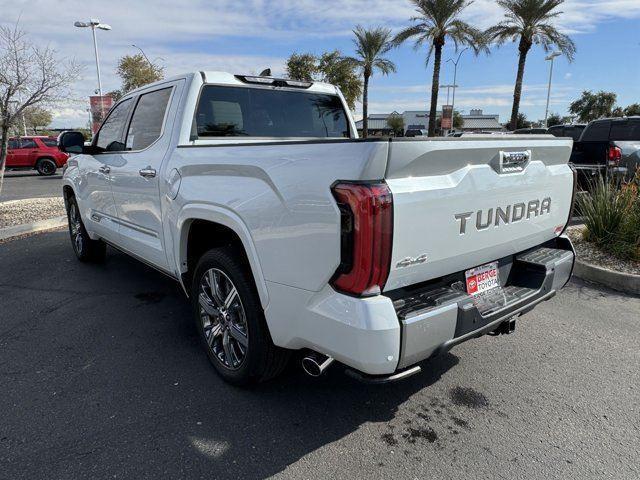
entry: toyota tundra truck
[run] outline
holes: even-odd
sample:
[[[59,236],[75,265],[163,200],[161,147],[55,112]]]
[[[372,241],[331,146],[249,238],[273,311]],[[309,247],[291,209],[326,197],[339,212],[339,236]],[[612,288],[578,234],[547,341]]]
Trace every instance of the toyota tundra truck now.
[[[178,281],[190,300],[197,329],[210,362],[224,379],[235,384],[250,384],[271,378],[281,372],[294,352],[310,375],[319,375],[334,361],[364,381],[383,382],[404,378],[429,366],[423,361],[475,336],[513,332],[516,319],[554,295],[570,280],[575,252],[564,233],[573,203],[575,176],[568,163],[573,140],[546,136],[478,136],[455,138],[358,138],[354,122],[339,89],[329,84],[214,72],[196,72],[155,83],[127,94],[113,107],[89,146],[78,132],[64,132],[59,138],[59,149],[72,155],[63,174],[63,189],[73,250],[80,261],[102,261],[107,244],[140,260]]]

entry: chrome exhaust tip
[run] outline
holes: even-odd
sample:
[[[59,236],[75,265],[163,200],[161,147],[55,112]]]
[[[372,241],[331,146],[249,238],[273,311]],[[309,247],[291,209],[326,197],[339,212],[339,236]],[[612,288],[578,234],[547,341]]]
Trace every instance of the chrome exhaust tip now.
[[[317,352],[312,352],[308,355],[302,359],[302,367],[305,372],[309,375],[313,377],[317,377],[321,376],[326,369],[333,363],[334,359],[330,357]]]

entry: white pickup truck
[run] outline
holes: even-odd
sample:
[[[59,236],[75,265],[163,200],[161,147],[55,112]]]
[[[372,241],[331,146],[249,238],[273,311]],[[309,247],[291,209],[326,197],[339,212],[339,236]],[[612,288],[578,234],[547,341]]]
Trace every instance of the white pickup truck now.
[[[213,72],[197,72],[159,82],[127,94],[112,109],[89,147],[78,132],[66,132],[59,137],[59,149],[76,155],[69,160],[62,180],[72,245],[80,261],[103,260],[107,243],[176,279],[191,299],[196,325],[211,363],[226,380],[242,385],[267,379],[281,372],[293,351],[302,351],[305,371],[319,375],[334,359],[363,380],[382,382],[402,378],[420,370],[418,363],[468,339],[488,333],[510,333],[519,316],[551,297],[569,281],[575,257],[571,243],[563,234],[572,208],[575,178],[568,163],[573,141],[549,136],[483,136],[456,138],[375,138],[361,141],[340,91],[332,85]]]

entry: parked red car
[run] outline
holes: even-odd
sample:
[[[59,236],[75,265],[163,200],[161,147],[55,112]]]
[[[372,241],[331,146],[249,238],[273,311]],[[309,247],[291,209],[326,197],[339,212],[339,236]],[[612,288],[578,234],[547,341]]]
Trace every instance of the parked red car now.
[[[6,169],[33,169],[37,170],[39,174],[47,176],[55,174],[57,169],[63,167],[67,162],[69,155],[60,151],[57,146],[57,139],[54,137],[36,136],[27,136],[18,138],[10,138],[8,144],[8,153],[6,164]]]

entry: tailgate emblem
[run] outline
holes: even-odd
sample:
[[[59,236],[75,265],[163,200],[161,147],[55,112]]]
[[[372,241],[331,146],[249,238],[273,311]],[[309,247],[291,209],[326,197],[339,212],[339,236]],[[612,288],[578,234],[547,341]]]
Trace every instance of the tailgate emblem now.
[[[499,173],[511,173],[523,171],[531,159],[531,151],[527,150],[528,151],[518,151],[510,152],[500,151],[500,169]]]
[[[400,261],[396,264],[396,268],[403,268],[415,265],[418,265],[426,262],[428,258],[427,254],[423,254],[415,258],[409,257],[408,257]]]

